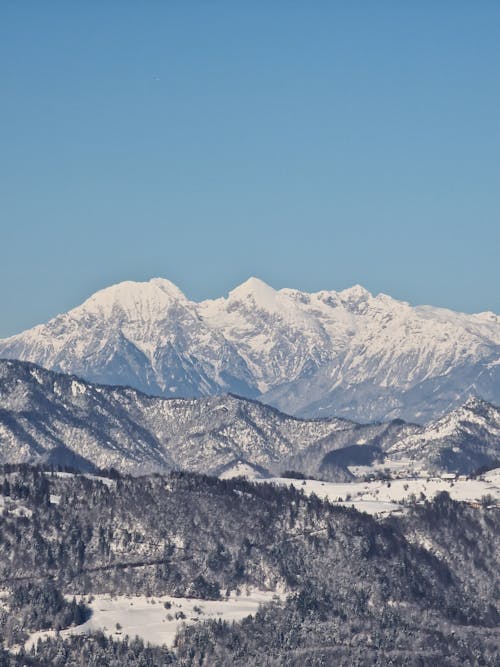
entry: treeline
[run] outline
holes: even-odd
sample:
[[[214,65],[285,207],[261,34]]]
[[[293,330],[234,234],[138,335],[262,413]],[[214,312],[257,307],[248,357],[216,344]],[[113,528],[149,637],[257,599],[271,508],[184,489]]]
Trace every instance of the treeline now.
[[[15,644],[24,644],[30,632],[41,630],[53,629],[57,630],[84,623],[90,616],[90,609],[82,602],[77,602],[75,598],[67,601],[51,580],[42,586],[32,582],[14,583],[8,594],[3,600],[3,606],[0,610],[0,636],[4,644],[8,646]]]
[[[102,481],[81,476],[51,476],[34,468],[21,470],[5,477],[1,488],[15,504],[15,511],[5,512],[1,519],[0,548],[0,582],[51,578],[67,592],[170,594],[211,599],[245,585],[271,589],[281,586],[293,590],[317,581],[319,588],[330,585],[339,592],[351,592],[353,581],[362,583],[368,598],[380,605],[389,598],[408,601],[425,600],[427,605],[452,608],[463,605],[463,595],[443,560],[409,543],[397,526],[377,522],[373,518],[350,509],[334,507],[314,496],[309,498],[296,489],[253,484],[240,480],[224,480],[185,473],[140,478],[126,477]],[[470,600],[472,618],[481,619],[485,613]]]
[[[212,621],[184,627],[177,636],[174,649],[147,646],[139,638],[116,641],[99,633],[62,638],[58,636],[39,641],[30,651],[15,655],[4,653],[0,666],[13,667],[19,665],[38,667],[44,665],[78,667],[159,667],[170,665],[181,667],[321,667],[333,665],[337,667],[399,666],[418,667],[498,666],[498,633],[493,629],[445,624],[440,616],[413,608],[401,610],[388,607],[380,613],[367,609],[354,615],[347,612],[349,604],[344,607],[326,596],[313,592],[308,595],[300,594],[293,596],[283,605],[272,603],[263,607],[257,614],[238,623]]]

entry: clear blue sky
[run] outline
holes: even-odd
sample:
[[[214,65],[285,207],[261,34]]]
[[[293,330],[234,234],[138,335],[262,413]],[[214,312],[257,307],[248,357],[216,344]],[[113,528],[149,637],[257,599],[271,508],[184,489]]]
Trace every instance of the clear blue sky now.
[[[4,0],[0,8],[0,201],[1,246],[0,336],[10,335],[78,304],[94,290],[123,279],[140,280],[159,275],[171,279],[192,299],[221,295],[252,274],[277,287],[289,286],[307,290],[340,289],[355,283],[417,303],[430,303],[467,311],[500,310],[500,1],[347,2],[224,1],[180,2],[109,0],[48,2]]]

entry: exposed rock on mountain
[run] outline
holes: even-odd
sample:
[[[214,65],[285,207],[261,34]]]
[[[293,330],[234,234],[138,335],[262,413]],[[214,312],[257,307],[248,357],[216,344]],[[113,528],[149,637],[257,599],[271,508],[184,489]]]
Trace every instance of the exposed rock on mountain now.
[[[492,313],[468,315],[426,306],[413,307],[383,294],[373,296],[359,285],[340,292],[324,291],[312,294],[290,289],[276,290],[253,277],[229,293],[228,297],[196,303],[189,300],[169,280],[155,279],[145,283],[124,282],[98,292],[80,306],[44,324],[0,342],[0,357],[22,359],[51,369],[76,374],[90,381],[131,386],[145,392],[168,397],[196,397],[230,392],[264,401],[290,414],[311,417],[336,415],[363,422],[399,418],[422,423],[446,413],[474,394],[494,403],[500,403],[500,318]]]

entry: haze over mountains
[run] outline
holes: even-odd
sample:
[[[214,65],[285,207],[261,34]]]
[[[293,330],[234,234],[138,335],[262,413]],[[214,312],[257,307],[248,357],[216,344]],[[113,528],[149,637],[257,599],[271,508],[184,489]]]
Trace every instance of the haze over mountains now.
[[[414,307],[383,294],[374,296],[358,285],[340,292],[326,291],[311,294],[291,289],[276,290],[256,278],[251,278],[222,298],[193,303],[170,281],[157,278],[144,283],[126,282],[101,290],[74,309],[32,329],[0,341],[0,357],[30,361],[47,368],[73,374],[93,382],[131,386],[150,394],[169,397],[197,397],[229,392],[262,401],[290,414],[307,417],[340,416],[362,422],[400,418],[422,424],[460,405],[470,396],[477,396],[496,404],[500,403],[500,317],[492,313],[464,314],[428,306]]]

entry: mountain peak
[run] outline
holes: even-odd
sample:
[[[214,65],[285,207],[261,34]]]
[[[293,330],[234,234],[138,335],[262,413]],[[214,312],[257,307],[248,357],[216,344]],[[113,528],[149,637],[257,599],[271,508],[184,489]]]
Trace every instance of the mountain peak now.
[[[145,392],[167,396],[197,396],[226,391],[253,397],[259,394],[267,402],[296,415],[321,417],[333,414],[366,422],[400,417],[421,423],[439,417],[474,393],[494,403],[500,403],[500,320],[427,307],[414,307],[384,295],[373,296],[360,284],[341,291],[309,293],[285,288],[277,290],[253,276],[223,297],[198,303],[190,300],[170,281],[158,277],[145,282],[123,282],[96,293],[82,305],[39,326],[0,342],[0,356],[33,361],[45,367],[63,370],[97,382],[131,385]],[[475,402],[458,415],[459,420],[486,410]]]
[[[147,282],[125,281],[112,285],[93,294],[80,307],[88,310],[111,311],[117,306],[127,312],[132,313],[147,306],[148,310],[160,309],[168,302],[174,300],[185,301],[186,298],[179,288],[169,281],[162,278],[154,278]]]
[[[229,298],[233,300],[241,300],[253,297],[256,302],[260,303],[264,302],[274,301],[277,293],[276,290],[260,279],[252,276],[244,282],[229,292]]]
[[[186,298],[183,292],[172,282],[167,279],[160,277],[156,277],[149,280],[149,284],[159,289],[173,298],[181,300],[185,300]]]
[[[355,301],[365,301],[372,298],[372,294],[362,286],[358,284],[356,284],[351,287],[343,290],[338,293],[340,297],[344,300]]]

